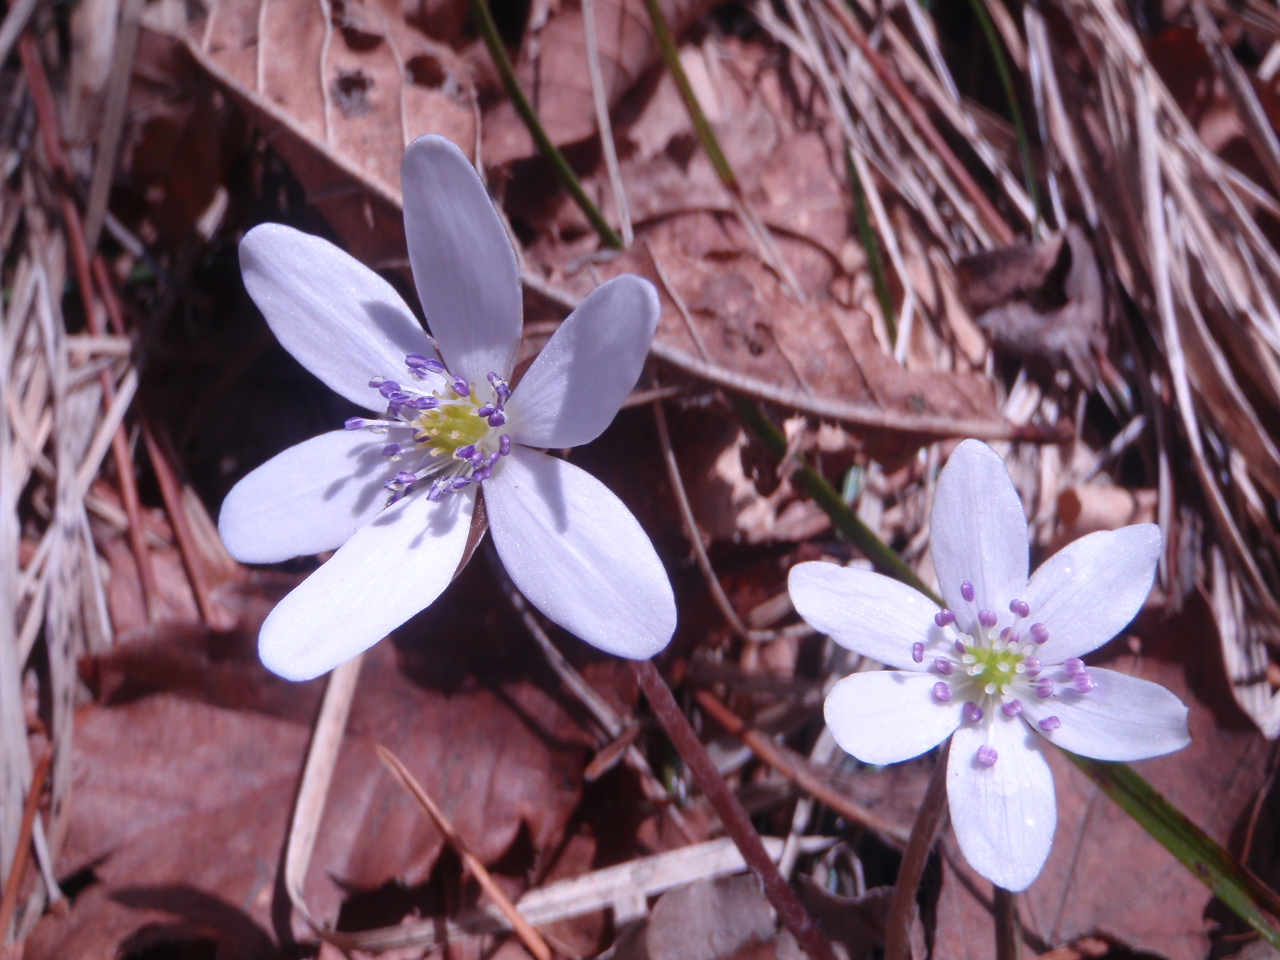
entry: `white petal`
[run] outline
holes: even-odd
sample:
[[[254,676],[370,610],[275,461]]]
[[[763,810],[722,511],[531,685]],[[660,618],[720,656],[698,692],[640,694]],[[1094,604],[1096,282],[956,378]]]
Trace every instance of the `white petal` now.
[[[647,535],[625,505],[599,481],[575,466],[530,449],[516,447],[484,485],[485,504],[495,545],[516,587],[546,616],[583,640],[611,654],[637,659],[650,657],[668,644],[677,622],[674,598],[668,577]]]
[[[383,509],[389,496],[382,484],[393,470],[381,453],[384,443],[365,431],[338,430],[324,434],[287,449],[246,476],[225,496],[219,516],[219,532],[230,554],[244,563],[273,563],[335,549]]]
[[[280,343],[306,368],[337,393],[368,410],[385,409],[385,402],[367,382],[379,374],[395,379],[404,372],[404,356],[413,352],[434,355],[424,331],[399,295],[384,279],[327,241],[280,224],[263,224],[251,230],[240,243],[239,254],[244,284]]]
[[[1025,597],[1031,608],[1031,620],[1045,623],[1050,635],[1040,655],[1045,663],[1059,663],[1092,651],[1114,637],[1139,612],[1151,588],[1162,547],[1160,528],[1154,524],[1138,524],[1116,530],[1092,533],[1069,544],[1036,570]]]
[[[853,651],[899,669],[918,671],[928,669],[928,660],[919,665],[911,658],[914,642],[932,643],[930,633],[941,636],[932,618],[938,611],[936,604],[914,589],[880,574],[825,562],[807,562],[794,566],[788,577],[789,593],[798,613],[813,627]]]
[[[1031,722],[1057,715],[1062,726],[1043,735],[1062,748],[1084,756],[1106,761],[1130,761],[1164,755],[1185,747],[1190,741],[1188,722],[1189,710],[1174,694],[1158,684],[1111,670],[1091,666],[1087,671],[1097,687],[1085,695],[1069,689],[1050,699],[1026,698],[1023,710]]]
[[[634,275],[622,275],[596,288],[567,318],[529,368],[507,406],[511,419],[513,440],[533,447],[562,448],[577,446],[593,440],[608,426],[639,377],[656,329],[661,306],[652,283]]]
[[[259,655],[268,669],[289,680],[306,680],[321,675],[362,652],[435,600],[453,578],[467,541],[475,494],[465,491],[433,503],[420,493],[400,501],[355,533],[335,555],[281,601],[264,622],[259,637]]]
[[[1012,620],[1007,604],[1025,593],[1029,560],[1025,512],[1002,459],[988,445],[976,440],[966,440],[953,451],[939,478],[931,517],[931,553],[940,589],[949,607],[958,613],[962,629],[969,630],[978,609],[985,607],[995,610],[1004,625]],[[969,604],[962,600],[960,588],[962,580],[969,580],[975,588],[975,603]]]
[[[947,782],[951,819],[964,856],[976,871],[1003,889],[1016,892],[1026,889],[1040,873],[1052,846],[1056,822],[1056,802],[1051,772],[1039,737],[1019,718],[1006,718],[998,712],[988,723],[964,724],[953,735],[948,763]],[[978,748],[985,744],[997,750],[995,766],[985,767],[977,761]]]
[[[521,335],[522,297],[517,264],[511,242],[473,165],[457,146],[443,137],[428,134],[412,142],[404,154],[401,171],[406,239],[415,282],[427,321],[449,371],[473,383],[483,383],[489,372],[509,377]]]
[[[939,704],[932,696],[933,687],[941,678],[931,675],[893,671],[874,671],[854,674],[838,682],[829,693],[825,705],[826,722],[834,737],[843,749],[865,763],[880,765],[904,761],[920,755],[937,745],[956,729],[961,719],[962,703],[958,700]]]

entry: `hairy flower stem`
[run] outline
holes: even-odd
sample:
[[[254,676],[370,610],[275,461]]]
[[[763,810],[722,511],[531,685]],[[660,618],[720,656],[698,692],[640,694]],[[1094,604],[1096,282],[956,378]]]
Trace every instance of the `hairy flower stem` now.
[[[837,960],[832,945],[777,869],[743,807],[715,766],[703,745],[675,700],[665,680],[650,660],[631,661],[632,669],[654,713],[711,804],[751,870],[762,883],[763,890],[785,927],[792,933],[800,947],[814,960]]]
[[[994,890],[993,905],[996,939],[996,960],[1019,960],[1021,953],[1020,945],[1021,931],[1015,894],[997,886]]]
[[[947,761],[950,745],[949,739],[940,749],[926,792],[909,837],[891,899],[885,927],[886,943],[885,960],[912,960],[910,933],[916,910],[916,897],[928,856],[947,807],[946,779]]]

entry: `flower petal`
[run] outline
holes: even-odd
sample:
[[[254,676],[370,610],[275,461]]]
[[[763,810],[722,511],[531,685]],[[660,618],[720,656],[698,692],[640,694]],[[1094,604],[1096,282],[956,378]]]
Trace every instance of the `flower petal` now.
[[[1150,592],[1162,546],[1160,528],[1154,524],[1138,524],[1111,531],[1094,532],[1066,546],[1038,568],[1032,579],[1025,598],[1031,607],[1031,620],[1045,623],[1050,635],[1040,656],[1047,663],[1058,663],[1094,650],[1118,634],[1138,613]]]
[[[388,496],[381,483],[389,475],[388,462],[382,455],[383,442],[363,431],[340,430],[323,434],[287,449],[240,480],[224,499],[219,516],[219,532],[230,554],[244,563],[273,563],[299,556],[307,556],[340,547],[352,534],[384,509]]]
[[[668,644],[676,625],[676,611],[669,579],[647,535],[625,505],[600,482],[576,466],[524,447],[516,447],[484,485],[485,504],[495,545],[516,587],[550,619],[593,646],[612,654],[637,659],[650,657]]]
[[[893,667],[911,671],[925,671],[927,663],[916,664],[911,656],[914,642],[931,643],[930,629],[940,634],[932,620],[938,609],[934,603],[913,588],[874,572],[825,562],[806,562],[792,568],[788,578],[789,592],[798,613],[813,627],[849,649]]]
[[[948,795],[952,822],[964,856],[976,871],[1000,887],[1015,892],[1026,889],[1040,873],[1052,846],[1056,822],[1056,804],[1052,776],[1041,741],[1020,718],[1008,718],[998,714],[987,723],[963,724],[953,735],[947,773]],[[977,759],[978,748],[984,745],[994,748],[998,756],[993,766],[983,766]]]
[[[865,763],[880,765],[905,761],[924,753],[941,742],[959,726],[962,714],[962,702],[937,703],[931,692],[939,677],[924,674],[895,671],[872,671],[851,675],[838,682],[829,693],[825,703],[826,722],[834,737],[843,749]]]
[[[939,477],[931,518],[931,552],[940,590],[949,607],[959,615],[960,628],[970,633],[978,609],[985,607],[995,610],[1004,625],[1012,620],[1007,604],[1026,591],[1029,558],[1027,526],[1023,507],[1002,459],[993,449],[978,440],[966,440],[955,449]],[[961,598],[960,584],[968,579],[975,588],[975,602],[969,604]]]
[[[251,229],[240,244],[239,255],[244,284],[282,346],[318,378],[337,393],[366,409],[383,410],[386,402],[367,384],[371,377],[381,375],[396,377],[408,353],[433,353],[426,334],[400,296],[385,280],[328,241],[279,224],[264,224]]]
[[[511,242],[472,163],[454,143],[434,134],[417,138],[405,151],[401,171],[406,241],[416,285],[428,324],[450,372],[472,383],[483,383],[490,371],[506,378],[511,373],[521,334],[522,295],[517,264]]]
[[[622,275],[596,288],[564,322],[529,368],[507,405],[516,441],[534,447],[561,448],[577,446],[593,440],[609,425],[639,376],[656,330],[660,309],[657,292],[649,281],[634,275]]]
[[[1057,715],[1062,725],[1043,735],[1059,746],[1080,755],[1106,761],[1130,761],[1164,755],[1185,747],[1190,741],[1188,723],[1189,709],[1173,693],[1158,684],[1104,668],[1090,667],[1087,673],[1097,686],[1085,695],[1069,688],[1050,699],[1027,698],[1024,702],[1024,712],[1033,722]]]
[[[259,637],[259,655],[268,669],[289,680],[307,680],[320,675],[362,652],[435,600],[453,578],[467,541],[474,504],[474,493],[466,491],[434,503],[420,493],[403,499],[355,533],[334,556],[280,602],[264,622]]]

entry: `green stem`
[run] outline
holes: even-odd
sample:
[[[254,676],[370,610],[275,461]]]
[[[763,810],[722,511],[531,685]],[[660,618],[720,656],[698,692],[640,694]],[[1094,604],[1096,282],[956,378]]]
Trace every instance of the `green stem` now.
[[[1019,104],[1016,91],[1008,65],[1005,58],[1002,43],[983,0],[970,0],[970,4],[980,24],[995,62],[1014,123],[1024,170],[1024,177],[1028,194],[1033,205],[1037,232],[1042,219],[1042,211],[1030,147],[1030,141]]]
[[[558,178],[588,219],[605,244],[616,249],[624,249],[625,245],[584,190],[576,175],[562,154],[552,142],[541,124],[533,107],[523,92],[489,9],[486,0],[470,0],[471,12],[511,100],[534,139],[540,151],[552,164]]]
[[[853,160],[850,148],[846,145],[846,164],[853,195],[855,217],[860,239],[866,253],[876,295],[881,307],[891,348],[897,348],[896,314],[877,237],[872,225],[866,203],[864,187]]]

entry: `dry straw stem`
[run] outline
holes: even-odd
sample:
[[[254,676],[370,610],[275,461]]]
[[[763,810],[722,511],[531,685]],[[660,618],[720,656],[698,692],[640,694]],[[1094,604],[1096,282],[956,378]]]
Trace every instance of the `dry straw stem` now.
[[[491,897],[507,919],[523,944],[537,960],[552,960],[551,950],[533,927],[522,917],[508,897],[496,883],[482,862],[474,855],[430,796],[398,758],[383,746],[377,744],[376,749],[379,759],[393,774],[401,784],[420,804],[485,892]]]

